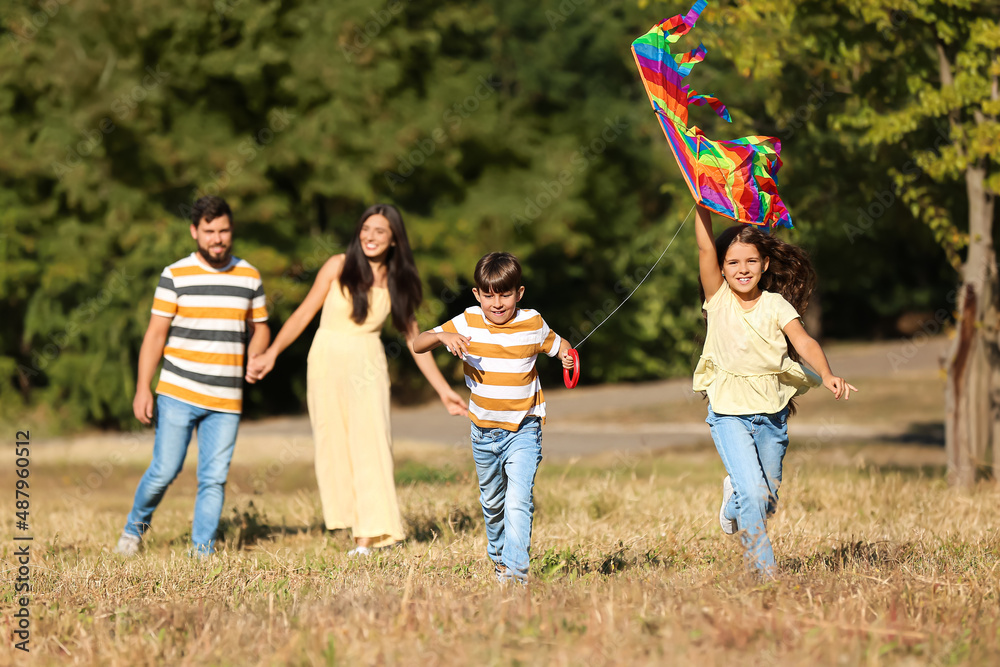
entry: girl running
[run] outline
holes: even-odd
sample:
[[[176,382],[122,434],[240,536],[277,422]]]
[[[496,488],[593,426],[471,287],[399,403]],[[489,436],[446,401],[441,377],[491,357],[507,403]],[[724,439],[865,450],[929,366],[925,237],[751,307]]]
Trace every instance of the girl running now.
[[[764,578],[773,578],[777,572],[772,546],[766,531],[766,519],[775,512],[787,443],[787,417],[794,409],[792,398],[821,383],[839,399],[858,389],[833,374],[821,346],[807,333],[799,319],[815,286],[816,276],[804,251],[748,225],[731,226],[713,241],[711,212],[698,205],[696,229],[701,285],[704,290],[707,331],[704,349],[694,373],[694,391],[706,391],[709,401],[707,423],[728,475],[723,482],[723,498],[719,516],[723,531],[730,535],[740,531],[747,566]],[[819,376],[797,363],[800,358],[818,372]]]

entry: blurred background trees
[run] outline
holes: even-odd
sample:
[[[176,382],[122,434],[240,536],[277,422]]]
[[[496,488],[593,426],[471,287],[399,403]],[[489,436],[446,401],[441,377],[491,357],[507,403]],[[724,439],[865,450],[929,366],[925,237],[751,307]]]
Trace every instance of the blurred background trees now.
[[[420,323],[429,327],[473,303],[468,288],[477,257],[496,248],[515,252],[525,265],[526,305],[539,309],[554,328],[576,342],[607,316],[647,272],[692,205],[642,89],[628,48],[632,40],[660,19],[688,9],[688,3],[475,1],[454,3],[203,0],[5,2],[0,21],[0,287],[0,407],[7,416],[29,412],[62,428],[130,425],[137,353],[161,267],[192,251],[185,210],[201,194],[221,194],[235,209],[238,253],[263,272],[275,330],[304,296],[324,259],[344,248],[359,213],[374,201],[391,201],[403,210],[426,290]],[[782,193],[797,227],[786,236],[810,250],[820,275],[820,295],[808,319],[825,337],[867,339],[912,334],[943,308],[951,318],[958,267],[966,258],[968,203],[960,170],[934,166],[921,157],[941,131],[976,155],[995,148],[996,134],[947,129],[951,105],[929,105],[911,128],[879,129],[942,82],[935,80],[936,29],[957,69],[973,59],[986,75],[996,67],[996,13],[989,3],[963,3],[963,28],[941,33],[947,15],[928,29],[922,1],[900,15],[885,2],[742,1],[710,4],[688,42],[704,41],[710,54],[692,75],[691,84],[728,104],[735,122],[728,126],[702,108],[691,116],[710,136],[774,135],[783,145]],[[583,348],[586,382],[652,379],[689,374],[700,350],[702,331],[691,226],[687,226],[641,290]],[[303,411],[308,330],[266,382],[247,390],[248,415]],[[395,331],[385,332],[397,399],[419,400],[425,390]],[[984,192],[995,192],[995,162],[987,162]],[[440,356],[447,375],[459,381],[460,366]],[[558,365],[541,361],[541,372],[558,383]]]

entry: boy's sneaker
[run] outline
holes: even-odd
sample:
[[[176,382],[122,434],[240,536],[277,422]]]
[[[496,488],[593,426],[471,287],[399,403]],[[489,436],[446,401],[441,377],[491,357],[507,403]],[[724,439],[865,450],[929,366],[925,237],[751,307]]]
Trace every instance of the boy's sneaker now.
[[[139,552],[141,545],[141,537],[123,532],[117,543],[114,553],[126,556],[134,556]]]
[[[722,503],[719,514],[720,525],[724,533],[728,535],[732,535],[736,533],[738,528],[736,521],[726,518],[725,511],[733,492],[730,476],[727,475],[724,479],[723,484],[723,496]]]
[[[506,566],[498,563],[494,563],[495,573],[498,582],[502,584],[506,583],[511,579],[507,574],[507,570]]]

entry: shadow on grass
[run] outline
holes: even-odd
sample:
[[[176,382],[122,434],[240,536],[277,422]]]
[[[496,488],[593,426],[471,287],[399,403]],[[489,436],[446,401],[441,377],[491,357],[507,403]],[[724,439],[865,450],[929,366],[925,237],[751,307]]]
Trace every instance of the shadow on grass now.
[[[935,447],[944,447],[945,443],[945,427],[943,421],[935,421],[933,422],[918,422],[910,423],[904,433],[886,438],[886,441],[902,444],[921,445]]]
[[[449,536],[453,537],[474,529],[476,525],[476,518],[465,508],[454,506],[448,512],[446,517],[430,515],[416,515],[412,514],[404,516],[404,521],[409,539],[416,542],[430,542],[440,538]]]
[[[622,573],[633,568],[650,567],[666,567],[674,564],[675,556],[663,556],[658,549],[651,549],[640,553],[633,550],[620,541],[616,547],[593,558],[588,557],[577,549],[567,548],[561,550],[550,547],[537,561],[537,565],[533,560],[532,569],[537,568],[538,576],[544,580],[552,580],[565,577],[571,580],[592,573],[608,576]]]
[[[233,545],[238,551],[278,536],[287,536],[312,533],[321,534],[325,531],[325,525],[320,521],[307,526],[289,526],[285,524],[277,525],[269,523],[266,514],[262,512],[254,505],[253,501],[249,501],[247,507],[242,511],[234,505],[231,518],[221,518],[219,528],[219,535],[226,542]]]
[[[843,543],[830,549],[812,554],[803,558],[787,558],[782,561],[781,568],[786,571],[796,573],[819,570],[840,571],[852,569],[859,566],[865,569],[872,568],[877,570],[898,568],[901,564],[910,562],[916,557],[913,544],[907,543],[899,544],[887,542],[874,542],[859,541]]]
[[[944,479],[947,475],[947,466],[942,464],[907,465],[899,463],[879,464],[869,463],[864,466],[863,470],[871,470],[883,475],[893,473],[905,478],[926,479]]]

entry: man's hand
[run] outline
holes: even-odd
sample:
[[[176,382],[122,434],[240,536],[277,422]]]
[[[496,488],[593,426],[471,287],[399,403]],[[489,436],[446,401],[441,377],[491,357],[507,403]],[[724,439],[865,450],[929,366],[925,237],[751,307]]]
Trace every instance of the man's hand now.
[[[133,411],[136,418],[142,423],[149,426],[152,422],[154,403],[154,397],[151,391],[147,388],[140,387],[137,391],[133,403]]]

